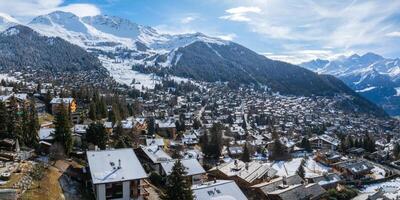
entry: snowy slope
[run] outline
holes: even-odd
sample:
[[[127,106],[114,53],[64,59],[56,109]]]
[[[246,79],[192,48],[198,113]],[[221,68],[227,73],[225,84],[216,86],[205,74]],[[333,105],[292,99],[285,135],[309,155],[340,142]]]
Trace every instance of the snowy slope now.
[[[179,49],[198,41],[220,45],[226,45],[230,43],[217,38],[212,38],[200,33],[172,35],[159,33],[151,27],[139,25],[126,19],[118,17],[103,15],[80,18],[72,13],[57,11],[52,13],[34,18],[28,25],[29,26],[43,35],[60,37],[72,43],[80,46],[90,51],[97,53],[106,67],[117,81],[124,84],[131,85],[133,79],[138,80],[142,78],[137,72],[132,71],[132,65],[154,66],[167,67],[177,65],[182,55],[175,52]],[[152,86],[153,84],[144,84]]]
[[[6,30],[8,28],[16,25],[19,24],[18,20],[17,20],[10,16],[4,13],[0,13],[0,32]]]

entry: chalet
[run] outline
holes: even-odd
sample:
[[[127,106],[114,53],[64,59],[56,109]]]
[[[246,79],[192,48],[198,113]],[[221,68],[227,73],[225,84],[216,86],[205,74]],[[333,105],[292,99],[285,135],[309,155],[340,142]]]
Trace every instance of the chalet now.
[[[156,120],[155,122],[156,128],[156,132],[161,136],[166,138],[170,138],[175,139],[176,137],[176,128],[175,121],[172,119],[167,119],[165,120]]]
[[[184,167],[186,172],[185,176],[189,181],[192,184],[198,184],[202,183],[203,180],[205,175],[205,171],[197,159],[181,159],[181,162]],[[176,161],[177,160],[169,160],[161,163],[162,168],[162,172],[161,175],[166,176],[170,175],[172,171],[172,167],[173,167]]]
[[[227,163],[225,163],[211,169],[210,168],[209,174],[217,178],[224,179],[235,180],[238,184],[238,185],[242,187],[247,188],[258,183],[268,180],[272,178],[276,175],[277,171],[269,166],[267,163],[261,163],[257,161],[253,161],[248,163],[243,162],[239,160],[234,160]]]
[[[267,182],[260,183],[251,187],[258,195],[256,195],[262,199],[284,200],[289,199],[319,199],[326,191],[322,187],[315,183],[310,184],[306,184],[304,180],[296,174],[291,176],[285,177],[280,177]]]
[[[97,200],[116,199],[121,199],[126,200],[143,198],[146,193],[143,186],[144,179],[147,178],[147,175],[133,150],[129,148],[124,149],[109,150],[97,151],[87,151],[87,157],[95,196]]]
[[[315,160],[325,165],[330,166],[337,162],[341,161],[341,157],[343,157],[338,152],[332,151],[318,151],[316,154]]]
[[[331,173],[327,174],[323,174],[323,175],[310,178],[308,178],[308,181],[311,183],[316,183],[318,184],[325,189],[329,189],[336,188],[337,185],[342,182],[340,176],[334,173]]]
[[[61,104],[63,104],[67,107],[68,107],[71,113],[72,113],[76,112],[77,108],[77,106],[76,102],[74,98],[63,98],[55,97],[57,98],[53,98],[50,102],[52,110],[53,115],[54,114],[58,112],[58,109]]]
[[[191,189],[192,189],[194,195],[194,199],[197,200],[218,199],[244,200],[247,200],[247,198],[240,189],[235,182],[236,181],[228,180],[215,180],[213,181],[195,185],[193,185]]]
[[[364,160],[350,160],[346,161],[340,162],[333,165],[333,169],[341,173],[342,176],[349,180],[360,179],[365,177],[365,175],[370,174],[373,167],[371,164]]]
[[[326,134],[315,137],[311,138],[310,137],[310,141],[312,148],[316,149],[329,150],[335,150],[339,147],[340,143],[340,140],[337,139]]]

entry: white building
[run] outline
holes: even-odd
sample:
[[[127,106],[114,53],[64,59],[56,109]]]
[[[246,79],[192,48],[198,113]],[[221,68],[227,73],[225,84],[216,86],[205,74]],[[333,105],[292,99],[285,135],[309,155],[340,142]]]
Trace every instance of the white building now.
[[[198,200],[218,200],[222,199],[237,200],[247,200],[246,196],[243,193],[234,181],[230,180],[217,180],[215,181],[208,182],[201,184],[192,186],[192,190],[194,194],[195,198],[193,199]]]
[[[147,175],[133,150],[129,148],[124,149],[109,150],[97,151],[87,151],[87,156],[91,174],[94,192],[97,200],[116,199],[126,200],[135,199],[141,199],[144,192],[142,185],[143,179],[147,177]]]

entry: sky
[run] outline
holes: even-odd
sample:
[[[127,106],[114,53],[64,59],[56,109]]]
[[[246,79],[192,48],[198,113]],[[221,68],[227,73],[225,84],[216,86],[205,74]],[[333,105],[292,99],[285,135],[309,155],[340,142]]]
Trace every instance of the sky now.
[[[195,0],[0,0],[0,12],[13,16],[21,22],[26,23],[34,17],[57,10],[72,12],[79,16],[83,16],[103,14],[123,17],[139,24],[151,26],[161,32],[174,34],[198,32],[227,40],[231,40],[270,58],[287,61],[296,64],[316,58],[333,59],[341,55],[362,54],[369,52],[377,53],[390,58],[400,57],[400,0],[334,0]]]

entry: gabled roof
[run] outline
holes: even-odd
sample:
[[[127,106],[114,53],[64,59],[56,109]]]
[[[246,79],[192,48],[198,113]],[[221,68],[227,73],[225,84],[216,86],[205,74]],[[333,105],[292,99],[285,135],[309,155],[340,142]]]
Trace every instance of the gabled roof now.
[[[163,150],[163,149],[156,145],[151,145],[153,146],[141,146],[141,148],[143,151],[149,158],[153,163],[159,163],[173,159]]]
[[[214,182],[215,181],[208,182],[201,184],[192,186],[192,190],[194,194],[195,198],[193,199],[198,200],[247,200],[247,198],[240,189],[234,181],[226,180],[217,180]]]
[[[200,174],[206,173],[204,169],[198,161],[197,159],[181,159],[181,162],[184,167],[185,167],[185,171],[187,172],[186,176],[190,176]],[[168,175],[172,172],[172,169],[176,161],[177,160],[169,160],[165,162],[160,163],[165,173]]]
[[[126,148],[124,149],[107,150],[97,151],[87,151],[87,156],[91,174],[93,184],[98,184],[131,180],[142,179],[148,177],[132,148]]]

